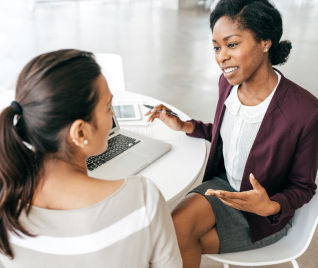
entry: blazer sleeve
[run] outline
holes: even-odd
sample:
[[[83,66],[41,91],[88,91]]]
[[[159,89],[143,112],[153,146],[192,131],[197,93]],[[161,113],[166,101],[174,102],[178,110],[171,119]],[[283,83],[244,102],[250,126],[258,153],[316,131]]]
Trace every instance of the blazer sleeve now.
[[[191,134],[187,133],[187,135],[193,137],[207,139],[205,140],[211,141],[212,137],[212,132],[213,124],[211,123],[204,123],[201,121],[194,120],[190,120],[194,125],[194,130]]]
[[[301,207],[306,203],[308,203],[314,194],[317,187],[315,183],[315,179],[317,174],[318,164],[318,111],[317,109],[312,118],[304,129],[302,134],[298,141],[298,145],[297,145],[292,166],[288,176],[288,183],[284,190],[271,196],[270,199],[277,202],[281,205],[281,212],[270,222],[274,225],[278,224],[287,217],[293,216],[296,209]]]

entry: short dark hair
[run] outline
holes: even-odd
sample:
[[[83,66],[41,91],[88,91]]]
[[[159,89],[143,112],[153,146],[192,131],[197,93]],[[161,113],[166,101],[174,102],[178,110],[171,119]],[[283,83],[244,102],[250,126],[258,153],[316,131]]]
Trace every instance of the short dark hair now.
[[[217,21],[224,16],[228,17],[237,23],[245,29],[251,30],[254,34],[257,41],[264,40],[272,40],[272,45],[269,51],[269,55],[272,65],[284,64],[287,60],[292,46],[290,41],[280,41],[283,31],[281,13],[267,0],[220,0],[210,15],[210,26],[212,31]]]
[[[29,213],[35,189],[39,183],[41,169],[47,156],[52,155],[57,155],[57,157],[70,162],[70,147],[66,141],[66,131],[77,118],[89,122],[94,122],[94,112],[99,96],[95,82],[101,71],[100,67],[96,62],[92,53],[73,49],[64,49],[43,54],[32,59],[23,69],[19,76],[16,88],[16,100],[22,108],[22,115],[17,115],[15,109],[11,106],[4,109],[0,115],[0,242],[0,252],[12,257],[14,256],[8,238],[8,231],[20,231],[26,234],[31,235],[19,222],[19,217],[22,211]],[[25,146],[26,142],[32,146],[33,151]],[[17,116],[19,117],[16,124],[12,123]]]

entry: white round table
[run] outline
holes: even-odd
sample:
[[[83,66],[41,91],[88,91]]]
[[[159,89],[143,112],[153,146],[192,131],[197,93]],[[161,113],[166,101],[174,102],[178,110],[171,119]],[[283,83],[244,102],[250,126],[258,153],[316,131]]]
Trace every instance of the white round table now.
[[[140,174],[150,179],[155,183],[162,193],[168,204],[171,209],[184,197],[186,193],[196,186],[201,183],[204,173],[207,156],[207,144],[205,140],[187,136],[184,132],[174,131],[169,128],[157,118],[154,122],[147,125],[143,125],[138,123],[124,122],[119,123],[121,128],[135,132],[170,143],[172,146],[172,150],[141,171]],[[189,116],[176,108],[159,100],[146,96],[125,91],[126,92],[114,92],[114,103],[118,102],[130,103],[139,103],[142,110],[141,112],[147,112],[148,108],[142,108],[142,104],[157,105],[161,103],[165,105],[178,114],[181,120],[190,120]]]

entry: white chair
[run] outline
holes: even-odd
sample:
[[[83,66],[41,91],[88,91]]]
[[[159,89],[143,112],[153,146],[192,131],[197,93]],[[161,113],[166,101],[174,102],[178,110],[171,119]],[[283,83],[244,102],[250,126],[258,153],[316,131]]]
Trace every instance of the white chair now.
[[[205,254],[206,257],[215,261],[223,263],[225,268],[229,268],[229,265],[250,266],[262,266],[278,264],[287,262],[291,262],[294,268],[298,268],[299,267],[296,259],[306,251],[311,241],[318,223],[318,192],[313,197],[310,202],[299,209],[297,209],[294,218],[292,227],[286,236],[274,244],[258,249],[234,253],[220,254]],[[318,175],[316,178],[316,185],[318,182]]]
[[[107,81],[109,87],[112,92],[116,91],[120,92],[124,92],[125,90],[124,74],[123,69],[123,64],[121,56],[117,54],[105,53],[95,53],[96,60],[101,67],[102,68],[102,72],[104,75]]]

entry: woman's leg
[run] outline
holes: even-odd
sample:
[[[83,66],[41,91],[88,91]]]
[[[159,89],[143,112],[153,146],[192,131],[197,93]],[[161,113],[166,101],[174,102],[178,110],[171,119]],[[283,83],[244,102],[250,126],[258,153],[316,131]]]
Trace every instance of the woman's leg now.
[[[210,204],[206,198],[199,194],[191,193],[174,209],[172,215],[179,245],[183,261],[183,267],[195,268],[200,266],[201,256],[202,253],[219,253],[219,239],[215,227],[215,219],[213,211]]]

